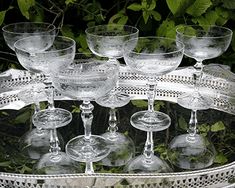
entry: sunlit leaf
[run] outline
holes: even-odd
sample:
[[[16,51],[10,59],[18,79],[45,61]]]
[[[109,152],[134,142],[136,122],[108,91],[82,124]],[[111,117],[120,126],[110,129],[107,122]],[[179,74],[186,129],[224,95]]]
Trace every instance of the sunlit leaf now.
[[[30,16],[29,12],[30,8],[34,6],[35,4],[35,0],[17,0],[18,5],[21,12],[23,16],[25,16],[28,20]]]
[[[123,16],[118,20],[117,24],[121,25],[125,25],[126,24],[128,20],[128,16]]]
[[[195,0],[168,0],[166,1],[168,6],[168,7],[173,14],[176,15],[180,15],[184,14],[186,10],[194,1]]]
[[[142,13],[142,14],[145,24],[147,23],[150,15],[149,16],[149,12],[144,10]]]
[[[212,5],[212,2],[209,0],[196,0],[191,6],[187,8],[186,12],[191,15],[195,17],[200,16],[204,13],[205,13],[208,8]]]
[[[205,25],[215,25],[216,22],[219,17],[217,13],[215,12],[217,11],[211,11],[207,12],[205,15],[198,17],[194,18],[191,20],[195,23],[200,23],[198,24],[202,26]]]
[[[72,105],[73,110],[72,111],[71,113],[80,113],[80,111],[81,111],[79,106]]]
[[[212,132],[216,132],[225,130],[226,127],[225,126],[223,122],[221,121],[216,122],[215,124],[211,125],[211,130]]]
[[[176,30],[175,22],[173,20],[169,20],[168,19],[164,20],[157,30],[157,36],[165,37],[174,38],[175,38],[175,34],[176,34],[175,30]]]
[[[160,21],[161,19],[161,14],[156,11],[152,11],[150,12],[153,17],[156,21]]]
[[[134,11],[140,11],[142,9],[142,5],[137,3],[134,3],[130,5],[126,8]]]

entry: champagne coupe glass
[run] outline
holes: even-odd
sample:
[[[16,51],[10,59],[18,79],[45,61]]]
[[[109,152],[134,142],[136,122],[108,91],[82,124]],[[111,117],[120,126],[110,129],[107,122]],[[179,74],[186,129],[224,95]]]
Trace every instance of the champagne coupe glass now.
[[[82,111],[81,116],[83,121],[84,127],[84,135],[80,135],[72,139],[67,143],[66,148],[66,152],[72,159],[77,161],[86,163],[86,168],[85,173],[94,173],[92,162],[95,162],[101,160],[109,154],[110,148],[106,143],[106,139],[101,136],[91,135],[91,128],[93,117],[92,111],[94,107],[90,102],[102,96],[111,90],[115,85],[117,81],[118,77],[118,64],[111,62],[107,63],[106,61],[91,58],[87,55],[77,54],[74,61],[73,65],[63,70],[61,70],[53,75],[53,82],[56,88],[64,94],[84,101],[80,106]]]
[[[194,77],[194,91],[191,93],[187,93],[182,95],[178,97],[178,104],[188,109],[191,109],[191,115],[189,123],[188,134],[179,135],[173,139],[169,145],[169,156],[171,163],[178,167],[182,169],[200,169],[208,167],[213,164],[214,159],[215,155],[215,149],[213,145],[210,140],[205,137],[201,135],[197,134],[197,126],[198,122],[197,117],[197,110],[205,110],[211,107],[213,101],[210,97],[203,95],[199,89],[201,79],[203,71],[203,60],[210,59],[220,56],[224,51],[226,51],[231,41],[232,35],[232,31],[228,28],[217,26],[211,26],[207,25],[203,26],[193,25],[187,25],[185,26],[181,26],[176,30],[177,34],[176,36],[177,40],[183,42],[185,46],[184,54],[189,57],[194,58],[197,62],[194,66],[195,70]]]
[[[34,173],[47,174],[62,174],[75,173],[80,172],[80,168],[78,164],[67,156],[65,152],[61,152],[61,147],[60,149],[59,142],[57,132],[56,130],[57,128],[65,126],[70,123],[72,119],[72,114],[68,111],[63,111],[58,108],[54,108],[52,111],[49,107],[49,109],[42,110],[34,115],[33,118],[33,122],[43,129],[48,130],[46,129],[50,130],[50,148],[49,153],[44,154],[36,164],[34,167]],[[55,113],[57,114],[55,117]]]
[[[133,142],[131,138],[121,133],[117,132],[118,129],[117,124],[116,109],[114,108],[125,106],[131,100],[128,94],[118,91],[113,88],[110,92],[96,100],[99,105],[110,108],[109,126],[108,131],[101,136],[105,137],[111,146],[111,150],[110,155],[102,160],[103,165],[108,166],[121,166],[126,164],[133,156],[135,152],[135,147]],[[103,57],[108,57],[110,62],[118,62],[117,59],[123,57],[123,45],[127,40],[138,37],[139,31],[138,29],[132,26],[124,25],[101,25],[92,27],[86,29],[86,33],[87,41],[89,47],[92,52],[97,55]],[[118,88],[118,82],[115,87]],[[125,155],[122,153],[126,153]]]
[[[109,62],[116,62],[118,63],[117,59],[123,57],[123,44],[129,39],[138,37],[139,30],[136,28],[131,26],[125,25],[113,25],[109,24],[111,25],[100,25],[88,28],[85,30],[88,46],[91,51],[98,56],[103,57],[107,57],[109,58]],[[130,98],[127,94],[116,91],[115,91],[114,87],[113,89],[111,92],[99,99],[98,103],[102,104],[102,106],[111,106],[118,107],[126,105],[130,100]]]
[[[181,95],[178,99],[178,103],[182,106],[189,109],[200,110],[204,110],[210,108],[213,102],[211,98],[201,94],[199,90],[200,83],[202,75],[203,67],[203,60],[215,58],[219,56],[226,51],[230,44],[232,37],[232,31],[228,28],[218,26],[210,25],[205,25],[201,26],[195,25],[187,25],[181,26],[176,30],[176,40],[180,41],[180,42],[184,43],[185,47],[185,55],[194,59],[198,62],[194,65],[195,71],[194,78],[195,76],[195,84],[193,93]]]
[[[56,126],[64,121],[72,115],[66,110],[59,108],[54,108],[54,90],[52,85],[52,81],[50,75],[52,71],[56,71],[64,68],[72,63],[75,55],[75,41],[67,37],[59,36],[55,37],[53,45],[48,48],[44,48],[44,50],[35,50],[31,51],[31,45],[37,45],[39,42],[41,46],[47,46],[47,41],[41,41],[42,36],[32,36],[30,37],[24,38],[17,41],[14,45],[16,54],[20,63],[28,70],[37,73],[43,73],[46,78],[44,82],[46,86],[46,90],[47,98],[49,105],[47,110],[40,111],[35,114],[39,117],[43,117],[47,120],[47,124],[50,129],[51,135],[55,134],[56,130],[54,130]],[[59,161],[61,162],[56,164],[62,166],[65,162],[67,167],[70,164],[72,170],[73,161],[69,159],[67,155],[60,153]],[[54,143],[58,142],[57,135],[50,138],[53,141],[50,141]],[[33,122],[40,124],[40,120],[33,120]],[[48,155],[48,160],[51,160],[50,155]],[[73,170],[70,171],[73,172]],[[57,171],[54,172],[57,173]]]
[[[173,39],[157,37],[140,37],[126,42],[124,48],[124,59],[127,65],[134,71],[138,73],[143,75],[148,76],[148,90],[147,95],[148,101],[148,110],[142,111],[137,112],[131,116],[130,121],[132,126],[140,130],[147,132],[147,138],[144,149],[143,154],[129,161],[125,168],[126,172],[137,172],[141,173],[156,172],[170,172],[171,168],[162,160],[158,157],[154,155],[154,151],[153,132],[160,131],[167,129],[171,125],[171,120],[168,115],[158,111],[154,111],[154,104],[156,85],[156,77],[166,74],[176,69],[179,65],[181,61],[183,56],[184,46],[182,42],[177,42]],[[135,48],[132,44],[136,44]]]
[[[3,34],[4,39],[6,43],[10,48],[10,49],[14,50],[14,43],[18,40],[26,37],[39,35],[43,35],[48,36],[41,39],[46,40],[49,48],[53,43],[56,32],[56,27],[50,23],[36,22],[19,22],[17,23],[12,23],[7,25],[2,28]],[[48,151],[49,147],[49,139],[48,135],[50,134],[50,130],[44,130],[40,129],[36,124],[35,128],[27,132],[20,138],[19,143],[19,147],[27,157],[34,159],[39,159],[41,155]],[[37,76],[34,72],[30,72],[32,77],[32,85],[30,85],[28,89],[18,93],[18,97],[23,101],[28,100],[25,102],[30,103],[28,102],[34,103],[34,110],[36,114],[40,109],[39,99],[41,94],[38,93],[39,88],[34,86],[37,81]],[[32,45],[31,48],[39,48],[42,46],[36,46]],[[60,136],[60,140],[62,141],[62,137]]]

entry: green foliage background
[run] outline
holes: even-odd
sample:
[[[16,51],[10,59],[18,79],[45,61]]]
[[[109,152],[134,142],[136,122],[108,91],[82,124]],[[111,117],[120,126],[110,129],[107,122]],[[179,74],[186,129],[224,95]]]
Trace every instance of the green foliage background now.
[[[151,36],[155,35],[160,36],[175,38],[175,30],[178,25],[185,24],[212,25],[218,25],[228,27],[234,31],[235,31],[235,0],[43,0],[0,0],[0,27],[10,23],[24,21],[45,22],[49,22],[54,24],[58,27],[60,34],[74,38],[77,43],[77,51],[88,51],[88,49],[85,38],[84,30],[90,26],[109,23],[126,24],[136,26],[140,31],[140,36]],[[230,48],[221,56],[215,59],[206,61],[205,63],[209,63],[211,62],[225,64],[229,65],[234,72],[235,68],[235,38],[234,36]],[[9,51],[4,42],[2,36],[0,36],[0,51]],[[194,60],[185,57],[182,65],[190,65],[194,64]]]

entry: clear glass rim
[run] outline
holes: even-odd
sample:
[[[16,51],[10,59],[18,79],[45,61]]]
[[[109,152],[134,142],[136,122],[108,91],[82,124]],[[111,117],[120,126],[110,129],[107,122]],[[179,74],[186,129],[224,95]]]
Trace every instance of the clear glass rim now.
[[[90,74],[79,72],[80,73],[76,75],[76,74],[71,77],[72,76],[67,73],[75,72],[75,74],[78,70],[82,70],[80,68],[75,66],[75,67],[70,66],[66,68],[65,69],[58,72],[56,72],[55,76],[52,77],[68,77],[75,80],[92,76],[92,74]],[[116,70],[116,66],[118,66],[118,64],[110,63],[106,61],[102,62],[99,60],[96,62],[90,62],[83,64],[87,66],[94,64],[95,63],[97,63],[97,66],[102,65],[106,65],[108,71],[106,71],[103,75],[105,78],[105,75],[113,75]],[[80,54],[76,52],[74,61],[76,61],[76,54]],[[77,63],[78,66],[81,63]],[[71,66],[73,64],[72,62]],[[75,64],[76,66],[76,63]]]
[[[164,37],[150,36],[148,37],[142,37],[134,38],[129,40],[124,43],[124,54],[130,53],[138,55],[138,54],[149,56],[160,56],[165,55],[172,54],[180,52],[182,52],[183,55],[184,50],[184,46],[185,46],[182,42],[172,38]],[[153,54],[146,53],[136,52],[132,50],[126,50],[125,47],[129,42],[136,40],[137,38],[137,40],[142,39],[162,39],[170,41],[175,41],[173,42],[178,43],[182,46],[178,49],[170,52],[163,53],[165,52],[161,53],[157,53]]]
[[[46,54],[53,53],[57,52],[66,51],[72,48],[75,48],[76,44],[76,42],[71,38],[63,36],[56,36],[55,39],[56,41],[56,38],[61,38],[65,39],[69,41],[71,41],[71,46],[61,49],[48,51],[38,52],[34,53],[34,55],[41,54]],[[35,35],[37,36],[32,36],[24,38],[23,38],[19,40],[14,43],[14,48],[21,51],[27,53],[31,53],[27,51],[22,49],[22,48],[17,47],[17,44],[24,40],[26,40],[34,37],[43,36],[51,36],[49,35]]]
[[[47,25],[49,27],[53,27],[47,31],[40,32],[36,32],[33,34],[37,34],[50,32],[54,30],[56,30],[56,28],[53,24],[45,22],[16,22],[18,23],[13,23],[6,25],[2,28],[2,31],[6,33],[17,34],[23,34],[24,32],[15,32],[7,30],[7,28],[15,25],[25,25],[23,24],[32,25]],[[25,32],[27,33],[28,33],[30,32]]]
[[[117,38],[130,36],[138,34],[137,35],[139,34],[139,29],[133,26],[127,25],[111,24],[107,24],[105,25],[100,25],[89,27],[85,30],[85,33],[88,35],[95,37],[110,37]],[[92,33],[94,32],[89,32],[89,30],[91,30],[95,28],[104,28],[109,26],[114,27],[114,26],[119,27],[124,27],[134,29],[134,32],[133,32],[129,34],[115,36],[99,35]]]
[[[200,28],[204,27],[217,28],[218,28],[222,29],[229,32],[230,33],[221,36],[213,37],[207,36],[209,37],[197,37],[196,35],[196,38],[201,38],[199,39],[208,38],[215,38],[213,39],[219,38],[223,38],[227,37],[232,36],[233,32],[231,29],[226,27],[214,25],[179,25],[181,26],[177,26],[176,31],[177,34],[188,37],[193,37],[193,35],[188,35],[184,34],[178,30],[182,28],[182,27],[186,28],[184,27],[198,27],[196,28],[202,27]]]

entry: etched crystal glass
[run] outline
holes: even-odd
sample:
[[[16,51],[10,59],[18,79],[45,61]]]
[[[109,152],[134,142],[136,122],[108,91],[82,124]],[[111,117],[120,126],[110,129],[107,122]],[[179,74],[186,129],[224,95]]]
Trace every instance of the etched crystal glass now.
[[[200,85],[202,77],[203,71],[203,61],[209,59],[215,58],[219,56],[226,51],[230,44],[232,37],[232,31],[228,28],[218,26],[210,25],[205,25],[201,26],[195,25],[187,25],[181,26],[176,30],[176,40],[181,42],[185,44],[185,49],[184,54],[189,57],[194,59],[198,62],[194,65],[195,71],[194,76],[194,89],[192,93],[186,93],[179,96],[177,100],[178,104],[188,109],[191,109],[191,115],[189,123],[188,134],[185,134],[177,136],[170,142],[168,150],[169,150],[169,156],[171,163],[180,168],[185,169],[202,169],[208,167],[213,164],[214,159],[216,154],[214,146],[209,139],[204,136],[197,134],[197,126],[198,122],[197,117],[197,111],[209,109],[213,103],[213,100],[209,97],[203,94],[200,89]]]
[[[13,50],[15,50],[14,45],[15,42],[20,39],[31,36],[42,35],[41,40],[43,44],[46,40],[49,48],[53,43],[55,37],[56,31],[56,27],[50,23],[28,22],[19,22],[17,23],[12,23],[3,27],[2,30],[4,39],[7,45]],[[35,128],[29,131],[22,136],[19,141],[19,147],[25,155],[27,157],[34,159],[39,159],[41,155],[48,151],[49,147],[49,139],[48,135],[50,134],[50,130],[44,130],[40,129],[36,124]],[[34,103],[34,109],[35,113],[40,110],[39,99],[41,92],[39,92],[40,88],[34,86],[37,82],[37,75],[33,72],[31,72],[32,81],[32,85],[18,93],[18,97],[23,101],[27,100],[27,103]],[[35,47],[33,43],[30,48],[40,48],[40,45]],[[60,137],[61,143],[63,143],[61,135]]]
[[[96,101],[99,105],[110,108],[110,112],[109,123],[108,131],[102,135],[106,138],[109,144],[112,145],[110,155],[102,160],[102,164],[106,166],[121,166],[126,164],[134,155],[135,151],[135,147],[133,142],[131,138],[126,135],[122,133],[117,132],[118,129],[117,122],[118,121],[116,115],[117,107],[121,107],[126,105],[130,101],[130,97],[125,93],[118,91],[117,88],[119,87],[117,82],[116,88],[114,88],[108,93],[100,98],[96,99]],[[133,26],[123,25],[110,25],[102,25],[91,27],[86,29],[86,36],[88,45],[91,51],[95,54],[101,57],[108,57],[110,62],[119,62],[116,60],[123,57],[123,44],[128,40],[138,37],[139,30]],[[124,156],[123,153],[127,153]]]
[[[147,138],[144,149],[143,154],[134,158],[126,165],[125,170],[128,172],[144,173],[157,172],[168,172],[172,169],[167,165],[167,163],[154,155],[153,147],[154,149],[153,140],[153,132],[165,130],[169,127],[171,123],[171,119],[167,114],[154,110],[154,104],[157,81],[156,83],[156,77],[166,74],[176,69],[179,65],[182,59],[183,55],[184,47],[183,43],[176,41],[172,39],[157,37],[140,37],[126,42],[124,48],[124,59],[127,65],[135,72],[143,75],[148,76],[148,84],[147,82],[148,90],[147,94],[148,102],[148,110],[140,111],[132,115],[130,121],[132,126],[140,130],[147,132]],[[133,44],[137,44],[134,47]]]
[[[93,117],[92,111],[94,107],[90,102],[104,95],[112,89],[115,85],[117,81],[118,77],[118,64],[97,59],[91,58],[91,54],[77,54],[75,58],[74,63],[70,66],[53,74],[53,82],[56,88],[65,95],[84,101],[80,106],[81,112],[82,110],[81,116],[83,121],[84,127],[84,135],[80,135],[72,139],[67,143],[66,148],[66,154],[74,160],[86,163],[86,168],[85,173],[93,173],[94,171],[92,163],[100,160],[109,155],[110,149],[106,142],[106,139],[101,136],[91,134],[91,128]]]

